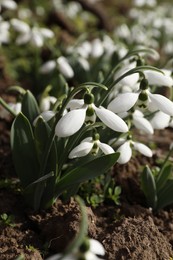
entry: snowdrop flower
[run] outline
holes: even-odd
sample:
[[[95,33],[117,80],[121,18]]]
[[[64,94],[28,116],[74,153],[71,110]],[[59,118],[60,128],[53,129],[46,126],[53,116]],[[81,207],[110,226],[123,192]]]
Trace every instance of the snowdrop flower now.
[[[161,73],[157,71],[147,70],[145,70],[144,72],[145,78],[149,81],[147,82],[151,85],[163,86],[167,86],[169,87],[173,86],[173,80],[170,75],[168,75],[169,72],[165,70],[162,70],[164,74]]]
[[[9,22],[5,21],[4,21],[0,19],[0,45],[4,43],[8,43],[10,38],[10,34],[9,32],[10,26]]]
[[[152,157],[152,150],[147,146],[139,142],[137,142],[130,140],[121,139],[121,145],[119,147],[116,151],[120,153],[120,156],[117,161],[120,164],[124,164],[128,162],[131,159],[132,155],[132,148],[137,151],[144,155],[144,156],[151,157]],[[115,141],[117,141],[114,139],[110,141],[112,142],[111,143],[115,142],[115,145],[117,145]],[[122,143],[122,142],[124,141],[124,143]]]
[[[45,122],[47,122],[52,119],[55,115],[55,112],[53,111],[45,111],[43,112],[38,116],[34,119],[33,124],[35,127],[36,125],[36,124],[39,118],[42,117]]]
[[[139,74],[137,73],[133,73],[135,74],[132,74],[128,76],[123,78],[118,84],[121,85],[126,85],[132,87],[136,84],[139,79]],[[123,67],[115,74],[114,79],[115,80],[121,76],[125,73],[132,69],[136,67],[136,62],[131,62],[133,63],[125,63]]]
[[[144,119],[144,115],[141,111],[137,110],[133,113],[132,117],[134,118],[132,120],[135,127],[143,132],[147,134],[153,134],[154,132],[153,127],[150,120],[150,123],[145,117]]]
[[[58,100],[53,96],[48,96],[46,97],[41,99],[40,106],[40,110],[42,111],[46,111],[50,109],[51,107],[51,105],[56,104],[54,103]]]
[[[65,57],[61,56],[57,59],[57,63],[59,70],[63,75],[64,76],[67,78],[72,78],[74,76],[74,72],[72,68],[68,62],[68,61]]]
[[[126,112],[130,109],[136,105],[137,105],[141,108],[144,107],[144,108],[148,107],[149,110],[153,112],[157,110],[159,110],[171,116],[173,116],[173,102],[171,101],[167,98],[159,94],[152,94],[149,90],[147,85],[151,80],[153,83],[154,79],[150,79],[151,75],[157,76],[154,74],[150,73],[148,77],[148,81],[145,79],[142,80],[140,84],[140,90],[136,93],[124,93],[120,94],[109,103],[108,108],[110,110],[114,112],[115,113],[119,113]],[[170,78],[167,77],[163,75],[166,78],[162,79],[162,83],[164,82],[165,87],[166,86],[170,86]],[[158,81],[160,80],[160,76],[159,74]],[[156,82],[156,77],[155,79],[155,84]]]
[[[39,72],[43,74],[48,74],[53,71],[56,67],[57,63],[56,65],[56,61],[52,60],[46,62],[40,67]]]
[[[26,23],[18,19],[14,18],[12,20],[11,18],[11,22],[10,20],[12,26],[15,31],[22,33],[29,33],[30,29],[30,26]]]
[[[102,42],[98,37],[98,39],[94,39],[91,44],[91,56],[95,58],[97,58],[101,56],[104,52],[104,50]]]
[[[166,114],[161,111],[157,111],[159,112],[156,112],[150,121],[151,124],[154,129],[164,129],[169,126],[171,117],[170,116]]]
[[[16,44],[20,45],[25,44],[29,42],[34,46],[39,48],[43,46],[45,38],[46,39],[50,39],[54,37],[54,33],[50,30],[46,28],[41,28],[35,27],[31,28],[24,22],[17,19],[12,19],[11,23],[14,29],[20,33],[19,35],[16,39]]]
[[[73,250],[75,251],[69,254],[64,256],[61,254],[57,254],[48,258],[47,260],[57,260],[61,259],[66,260],[76,260],[80,259],[91,260],[99,260],[104,259],[97,256],[99,255],[103,257],[105,254],[105,250],[103,246],[98,240],[92,239],[87,239],[80,247],[80,248]]]
[[[8,105],[13,111],[16,115],[20,113],[21,111],[21,103],[19,102],[15,103],[8,103]],[[6,109],[2,107],[2,109],[0,111],[0,118],[7,118],[10,114]]]
[[[10,10],[14,10],[17,9],[17,3],[15,1],[11,0],[0,0],[0,11],[2,6],[3,7]]]
[[[127,132],[128,128],[125,122],[118,116],[111,111],[102,107],[96,107],[93,102],[95,97],[91,94],[88,93],[84,95],[84,100],[80,100],[78,104],[78,108],[70,111],[61,118],[57,124],[55,130],[55,134],[60,137],[67,137],[72,135],[78,131],[82,126],[86,119],[88,115],[90,119],[91,120],[88,120],[93,122],[93,117],[96,113],[96,115],[106,126],[115,131],[120,132]]]
[[[90,137],[86,138],[77,146],[70,152],[69,157],[71,159],[79,157],[82,157],[87,155],[91,152],[92,153],[97,154],[97,153],[99,149],[105,154],[109,154],[114,153],[114,151],[112,147],[107,144],[100,142],[98,133],[94,138]]]

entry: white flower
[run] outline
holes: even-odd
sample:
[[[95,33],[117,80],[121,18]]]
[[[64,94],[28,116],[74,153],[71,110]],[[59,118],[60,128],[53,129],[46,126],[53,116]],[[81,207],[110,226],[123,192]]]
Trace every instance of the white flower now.
[[[20,112],[21,112],[21,103],[19,102],[15,103],[8,103],[8,105],[11,109],[16,115]],[[1,109],[0,110],[0,118],[7,118],[10,114],[6,109],[2,107],[2,109]],[[0,109],[1,107],[0,105]]]
[[[54,103],[58,100],[53,96],[48,96],[46,97],[41,99],[40,106],[40,110],[42,111],[46,111],[50,109],[51,107],[51,105],[56,104]]]
[[[53,71],[56,67],[56,61],[52,60],[46,62],[40,67],[39,72],[43,74],[47,74]]]
[[[75,249],[74,252],[73,252],[69,254],[64,256],[61,254],[57,254],[46,259],[47,260],[57,260],[61,259],[66,260],[76,260],[80,259],[91,260],[99,260],[104,259],[99,257],[96,255],[104,256],[105,254],[105,250],[102,244],[98,241],[94,239],[88,239],[89,245],[88,251],[87,248],[85,252],[81,252],[80,249]]]
[[[160,111],[156,112],[155,114],[150,121],[151,124],[154,129],[164,129],[169,126],[170,118],[170,116]]]
[[[132,147],[139,152],[145,156],[150,157],[152,157],[152,150],[147,146],[139,142],[135,142],[131,140],[126,140],[128,141],[123,140],[126,141],[118,147],[117,152],[120,152],[120,156],[117,161],[120,164],[124,164],[128,162],[131,159],[132,155]]]
[[[47,122],[55,116],[55,112],[53,111],[45,111],[43,112],[38,116],[34,119],[33,124],[35,127],[37,122],[40,116],[41,117],[42,117],[45,122]]]
[[[150,122],[145,118],[144,117],[143,113],[141,111],[137,110],[133,113],[133,123],[136,128],[146,133],[147,134],[153,134],[154,132],[151,122]]]
[[[103,143],[98,140],[94,140],[90,137],[83,140],[83,141],[70,152],[69,157],[71,159],[79,157],[82,157],[88,155],[92,150],[94,145],[98,146],[103,153],[105,154],[109,154],[114,153],[114,151],[112,147],[107,144]],[[96,148],[96,152],[97,154],[97,150]],[[95,148],[94,151],[95,153]]]
[[[144,73],[145,76],[148,81],[149,84],[152,85],[162,86],[166,86],[170,87],[173,86],[173,79],[166,73],[163,74],[157,71],[151,70],[145,70]],[[164,73],[164,70],[163,71]]]
[[[91,47],[92,47],[91,51],[91,55],[92,57],[97,58],[101,56],[104,52],[104,48],[102,43],[100,39],[94,39],[92,42]]]
[[[72,78],[74,76],[74,72],[72,68],[68,62],[68,60],[64,57],[62,56],[58,58],[57,61],[58,67],[60,72],[67,78]]]
[[[18,19],[14,18],[12,19],[11,20],[11,24],[14,30],[21,33],[28,33],[30,30],[30,28],[28,24]]]
[[[141,103],[145,103],[149,110],[153,112],[154,111],[159,110],[171,116],[173,116],[173,102],[171,101],[167,98],[159,94],[153,94],[148,90],[146,90],[145,93],[148,97],[148,100],[144,102],[139,100],[139,96],[141,92],[140,90],[138,93],[126,93],[120,94],[114,99],[109,103],[108,108],[109,109],[115,113],[121,113],[126,112],[130,109],[135,105],[139,105],[139,107]]]
[[[0,0],[0,9],[1,11],[1,6],[5,8],[10,10],[14,10],[17,9],[17,3],[15,1],[11,0]]]
[[[10,26],[9,22],[5,21],[2,21],[0,18],[0,45],[3,43],[8,43],[10,38],[10,34],[9,32]]]
[[[55,134],[60,137],[67,137],[72,135],[78,131],[81,128],[85,121],[87,115],[86,112],[89,105],[85,105],[83,100],[82,102],[82,106],[78,104],[79,109],[76,109],[72,110],[60,119],[56,126],[55,130]],[[118,116],[111,111],[102,107],[97,108],[94,104],[90,104],[90,108],[92,108],[95,113],[100,120],[108,127],[113,130],[119,132],[127,132],[128,128],[125,122]],[[77,101],[75,103],[77,106]]]

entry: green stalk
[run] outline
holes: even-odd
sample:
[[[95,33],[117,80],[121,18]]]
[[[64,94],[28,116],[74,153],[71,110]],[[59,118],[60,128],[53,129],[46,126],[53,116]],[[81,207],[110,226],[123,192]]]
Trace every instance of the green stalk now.
[[[15,117],[17,116],[17,115],[10,107],[1,97],[0,99],[0,104],[10,113]]]

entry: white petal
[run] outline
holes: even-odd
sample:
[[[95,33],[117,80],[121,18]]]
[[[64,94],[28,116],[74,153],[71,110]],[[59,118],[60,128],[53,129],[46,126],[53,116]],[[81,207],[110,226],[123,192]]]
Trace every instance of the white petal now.
[[[99,255],[103,255],[105,254],[105,250],[102,244],[98,241],[94,239],[89,239],[90,247],[90,249],[89,250],[93,253]]]
[[[46,111],[42,112],[38,117],[36,117],[33,123],[34,127],[36,125],[37,121],[40,116],[47,122],[52,118],[55,116],[55,112],[53,111]]]
[[[40,31],[42,35],[46,38],[53,38],[54,36],[54,32],[51,30],[47,28],[41,28]]]
[[[120,156],[117,161],[119,164],[124,164],[128,162],[131,158],[132,154],[132,150],[130,146],[130,142],[125,142],[124,144],[120,146],[117,150],[117,152],[120,152]]]
[[[81,143],[72,150],[69,155],[69,158],[72,159],[74,158],[86,156],[91,150],[93,146],[93,143],[89,142],[83,142]]]
[[[145,70],[144,73],[145,76],[149,83],[149,84],[153,85],[162,86],[172,86],[173,84],[173,79],[169,76],[163,74],[159,72],[151,70]]]
[[[87,260],[101,260],[101,259],[91,252],[89,251],[88,250],[85,254],[84,259]],[[75,260],[78,259],[80,258],[76,258]],[[67,259],[70,260],[72,259]]]
[[[78,131],[82,126],[85,120],[86,113],[86,109],[82,108],[82,109],[73,110],[64,115],[59,121],[56,126],[55,130],[55,134],[60,137],[67,137],[72,135]]]
[[[119,113],[126,112],[131,108],[134,106],[138,99],[139,94],[135,93],[122,93],[124,94],[119,94],[116,98],[109,103],[108,108],[110,110],[114,112],[115,113]]]
[[[115,147],[117,147],[121,145],[126,142],[126,139],[122,138],[115,138],[111,139],[108,143],[112,146]]]
[[[134,142],[133,145],[135,150],[136,150],[142,154],[148,157],[152,157],[152,150],[147,146],[143,144],[138,142]]]
[[[58,67],[61,73],[67,78],[72,78],[74,76],[74,72],[72,68],[68,62],[68,60],[64,57],[62,56],[58,58],[57,61]]]
[[[139,129],[148,134],[152,134],[154,133],[153,128],[151,124],[146,118],[139,116],[134,116],[133,119],[133,123],[137,129]]]
[[[99,142],[98,141],[98,145],[100,149],[101,149],[104,154],[110,154],[115,152],[112,147],[107,144]]]
[[[17,9],[17,5],[15,1],[11,0],[2,0],[1,5],[6,8],[10,10],[14,10]]]
[[[153,94],[149,93],[149,96],[152,103],[153,101],[153,103],[158,109],[159,110],[171,116],[173,116],[173,102],[171,101],[167,98],[166,97],[159,94]]]
[[[74,99],[70,100],[66,107],[68,109],[69,108],[71,110],[78,109],[76,108],[81,108],[84,104],[84,100],[82,99]]]
[[[15,31],[16,30],[18,32],[24,33],[28,33],[30,30],[30,28],[28,24],[18,19],[14,18],[12,19],[11,20],[11,24]]]
[[[126,132],[128,131],[128,127],[124,121],[118,116],[111,111],[102,107],[99,108],[95,107],[94,108],[96,113],[100,120],[107,126],[113,130],[119,132]]]
[[[150,122],[154,129],[163,129],[169,126],[170,118],[170,116],[166,114],[161,111],[158,111],[150,121]]]
[[[53,60],[51,60],[46,62],[40,67],[39,72],[43,74],[47,74],[54,70],[56,67],[56,62]]]

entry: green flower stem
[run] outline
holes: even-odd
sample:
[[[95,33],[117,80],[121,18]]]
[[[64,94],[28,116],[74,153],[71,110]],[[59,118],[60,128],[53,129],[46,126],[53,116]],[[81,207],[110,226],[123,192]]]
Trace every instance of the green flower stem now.
[[[0,104],[10,113],[15,117],[17,116],[17,115],[10,107],[1,97],[0,99]]]
[[[162,73],[162,71],[152,66],[147,66],[147,65],[145,66],[139,66],[128,71],[122,75],[114,81],[111,84],[108,88],[108,89],[107,93],[104,93],[100,99],[97,105],[98,106],[102,105],[102,104],[107,98],[110,93],[115,85],[124,78],[130,75],[135,73],[139,73],[144,70],[152,70],[157,71]]]

